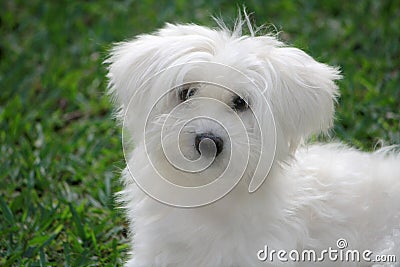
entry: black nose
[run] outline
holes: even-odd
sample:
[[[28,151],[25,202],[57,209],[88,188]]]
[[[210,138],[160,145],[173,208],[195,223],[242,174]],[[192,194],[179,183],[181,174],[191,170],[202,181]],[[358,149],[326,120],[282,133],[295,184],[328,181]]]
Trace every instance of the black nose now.
[[[217,156],[222,152],[223,146],[223,139],[210,133],[201,133],[203,134],[198,134],[195,139],[195,146],[197,151],[201,154],[199,146],[201,141],[204,139],[208,139],[213,141],[215,145],[217,150],[216,152],[216,156]]]

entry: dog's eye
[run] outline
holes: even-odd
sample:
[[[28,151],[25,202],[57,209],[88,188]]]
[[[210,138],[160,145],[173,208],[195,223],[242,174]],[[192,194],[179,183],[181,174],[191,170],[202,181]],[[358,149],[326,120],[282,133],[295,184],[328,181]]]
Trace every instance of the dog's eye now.
[[[190,84],[182,86],[179,90],[179,98],[182,102],[187,100],[189,98],[195,94],[198,89],[198,88],[193,86],[193,85]]]
[[[247,109],[248,109],[249,106],[248,106],[247,102],[243,99],[240,97],[238,96],[233,99],[233,103],[232,108],[237,111],[243,111]]]

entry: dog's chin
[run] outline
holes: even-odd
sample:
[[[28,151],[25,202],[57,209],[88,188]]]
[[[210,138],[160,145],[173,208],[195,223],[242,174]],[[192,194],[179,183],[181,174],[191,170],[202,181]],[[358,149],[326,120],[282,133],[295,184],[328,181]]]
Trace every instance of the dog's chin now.
[[[200,151],[196,149],[194,144],[195,134],[191,133],[180,134],[179,145],[171,138],[166,138],[161,142],[159,135],[155,134],[154,137],[147,138],[145,143],[138,144],[135,149],[134,154],[129,158],[134,158],[137,160],[131,160],[128,165],[133,172],[134,177],[144,178],[155,175],[175,185],[187,187],[197,187],[209,184],[219,179],[230,179],[237,176],[244,177],[250,176],[254,168],[252,158],[257,151],[250,154],[245,152],[249,150],[248,144],[232,144],[232,146],[244,153],[231,153],[231,143],[229,139],[224,139],[224,149],[216,155],[215,147],[205,147]],[[242,162],[247,162],[247,166],[244,170]]]
[[[178,155],[166,155],[164,151],[168,151],[168,143],[163,145],[165,146],[152,151],[148,153],[149,158],[152,162],[152,164],[157,171],[160,177],[178,186],[193,187],[204,186],[218,179],[223,174],[227,167],[229,162],[229,151],[225,151],[216,157],[214,153],[210,152],[208,155],[206,151],[202,156],[192,145],[182,150],[182,154],[178,157],[187,161],[177,160]]]

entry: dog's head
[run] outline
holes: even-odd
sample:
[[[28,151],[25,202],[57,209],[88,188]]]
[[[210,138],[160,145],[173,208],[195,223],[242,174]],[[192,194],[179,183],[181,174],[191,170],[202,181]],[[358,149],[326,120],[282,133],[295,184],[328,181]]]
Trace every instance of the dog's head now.
[[[196,162],[202,166],[204,177],[210,177],[212,171],[218,170],[222,172],[226,163],[233,160],[234,165],[247,158],[256,166],[261,154],[268,155],[261,162],[272,160],[269,155],[273,155],[273,161],[285,160],[303,139],[314,133],[327,131],[332,122],[334,110],[334,102],[339,90],[334,82],[341,77],[337,69],[318,62],[301,50],[286,46],[272,36],[241,35],[240,22],[234,31],[230,31],[223,27],[215,30],[195,25],[175,25],[169,24],[154,34],[142,35],[131,41],[121,43],[116,45],[107,61],[109,65],[109,87],[124,120],[126,129],[135,142],[137,147],[146,143],[148,153],[160,153],[164,155],[156,160],[170,162],[181,157],[190,160],[187,167],[182,159],[187,172],[191,173],[190,162]],[[247,165],[245,173],[251,173],[251,166]],[[207,158],[214,158],[210,162]]]

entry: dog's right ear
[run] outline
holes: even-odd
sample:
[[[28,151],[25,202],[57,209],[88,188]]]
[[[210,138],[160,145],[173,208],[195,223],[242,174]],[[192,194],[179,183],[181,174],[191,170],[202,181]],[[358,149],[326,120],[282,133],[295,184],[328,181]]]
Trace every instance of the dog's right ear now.
[[[112,98],[117,108],[121,108],[123,110],[128,105],[130,100],[134,94],[143,84],[146,79],[160,68],[161,59],[159,53],[163,40],[155,35],[141,35],[135,39],[117,44],[113,47],[108,58],[103,62],[108,65],[108,72],[107,77],[109,80],[108,93]]]
[[[109,80],[108,92],[113,98],[117,105],[123,108],[127,106],[131,98],[138,89],[151,77],[161,71],[169,67],[174,63],[177,64],[185,62],[185,55],[197,51],[193,48],[196,47],[200,51],[206,51],[211,50],[207,47],[203,47],[205,42],[199,36],[208,36],[217,33],[204,27],[193,25],[176,25],[167,23],[163,28],[151,34],[140,35],[130,41],[118,43],[111,49],[110,56],[103,62],[108,65],[107,77]],[[194,30],[198,37],[187,37],[184,42],[181,36],[193,36]],[[183,62],[179,62],[178,58],[182,58]]]

